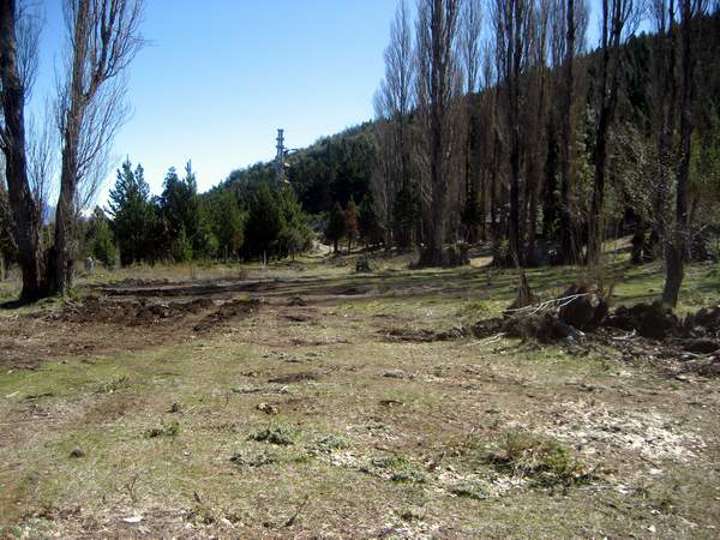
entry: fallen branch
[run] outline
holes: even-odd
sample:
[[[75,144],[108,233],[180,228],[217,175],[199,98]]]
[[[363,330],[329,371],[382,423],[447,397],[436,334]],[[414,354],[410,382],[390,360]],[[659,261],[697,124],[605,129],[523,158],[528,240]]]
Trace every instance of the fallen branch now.
[[[551,299],[538,304],[535,304],[519,308],[510,308],[506,309],[506,313],[510,313],[514,316],[523,315],[534,315],[538,313],[546,311],[553,308],[562,308],[568,305],[575,300],[579,298],[588,296],[592,293],[580,293],[558,298]]]

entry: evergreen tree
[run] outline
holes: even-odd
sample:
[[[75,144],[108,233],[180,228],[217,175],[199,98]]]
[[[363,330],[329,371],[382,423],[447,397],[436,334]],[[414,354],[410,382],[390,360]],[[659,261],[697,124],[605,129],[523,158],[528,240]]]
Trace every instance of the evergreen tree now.
[[[412,244],[416,227],[420,219],[420,213],[419,194],[413,183],[407,181],[399,191],[395,200],[394,208],[395,226],[398,236],[396,240],[398,247],[405,249],[409,248]]]
[[[192,244],[185,231],[184,226],[181,226],[179,230],[172,240],[170,246],[170,255],[175,262],[187,262],[193,259],[193,251]]]
[[[482,220],[482,210],[480,206],[477,194],[471,189],[467,196],[461,217],[463,225],[465,226],[467,233],[467,241],[474,242],[477,236],[476,232]]]
[[[145,180],[143,168],[139,164],[133,172],[131,163],[128,158],[118,171],[115,186],[110,192],[108,206],[110,215],[113,219],[112,228],[117,245],[120,251],[121,264],[126,265],[142,261],[151,261],[155,259],[153,243],[153,236],[156,228],[155,211],[150,198],[150,189],[148,184]]]
[[[307,249],[311,246],[312,240],[312,232],[308,224],[307,216],[305,215],[293,189],[286,186],[279,191],[278,194],[283,220],[282,228],[279,234],[278,241],[278,251],[280,255],[285,256],[289,255],[293,257],[298,253]]]
[[[217,242],[217,255],[226,258],[230,256],[234,257],[238,256],[244,242],[244,230],[245,226],[243,214],[233,191],[228,190],[215,192],[208,198],[204,212],[206,219]]]
[[[360,238],[364,241],[366,245],[374,245],[382,242],[383,236],[383,232],[375,207],[373,199],[371,194],[367,194],[362,200],[359,209],[359,214],[358,221]]]
[[[273,255],[279,235],[284,225],[284,217],[276,196],[267,184],[263,183],[257,189],[251,201],[246,228],[246,254],[252,258],[256,256],[264,258]]]
[[[338,253],[338,245],[341,238],[345,235],[346,221],[345,215],[342,208],[339,203],[336,203],[329,215],[325,230],[325,236],[327,240],[333,244],[334,252]]]
[[[208,239],[206,234],[207,230],[202,227],[199,202],[197,194],[197,184],[195,174],[192,169],[190,160],[185,166],[185,177],[181,179],[178,175],[174,167],[170,168],[166,175],[160,200],[161,215],[165,224],[168,242],[171,246],[172,255],[175,260],[187,260],[192,259],[194,255],[202,256],[206,253]]]
[[[357,238],[359,233],[358,210],[354,200],[351,198],[345,211],[345,235],[348,241],[348,254],[350,254],[353,240]]]
[[[96,207],[94,211],[87,230],[86,239],[87,250],[88,254],[108,268],[114,268],[117,256],[117,249],[113,240],[112,233],[109,221],[105,213],[100,207]]]

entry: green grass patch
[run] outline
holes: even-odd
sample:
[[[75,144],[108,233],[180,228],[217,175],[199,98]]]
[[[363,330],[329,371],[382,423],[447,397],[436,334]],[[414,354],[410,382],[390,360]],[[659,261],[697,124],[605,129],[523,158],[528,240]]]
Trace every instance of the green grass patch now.
[[[289,446],[295,444],[299,434],[297,430],[282,425],[278,425],[273,427],[267,428],[254,432],[249,436],[249,440],[281,446]]]
[[[500,472],[507,473],[517,477],[529,478],[533,484],[544,487],[553,487],[558,485],[567,486],[585,483],[589,480],[589,475],[585,467],[580,461],[567,447],[554,440],[541,437],[526,431],[510,431],[505,433],[494,449],[488,452],[485,457],[486,462],[494,467]]]

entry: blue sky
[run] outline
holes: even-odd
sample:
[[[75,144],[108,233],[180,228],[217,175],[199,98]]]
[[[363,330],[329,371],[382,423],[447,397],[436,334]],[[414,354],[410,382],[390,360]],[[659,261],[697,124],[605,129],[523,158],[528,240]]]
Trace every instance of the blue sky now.
[[[203,191],[223,180],[231,170],[273,158],[275,129],[285,127],[288,147],[304,147],[317,139],[372,118],[372,96],[383,74],[383,51],[389,38],[389,27],[395,8],[395,0],[147,0],[143,33],[150,42],[131,65],[128,98],[134,112],[116,139],[112,153],[114,167],[127,155],[134,163],[141,162],[154,192],[159,192],[165,172],[172,165],[179,169],[191,158]],[[64,41],[61,0],[44,0],[45,23],[41,37],[41,64],[31,106],[34,111],[54,89],[55,68]],[[103,202],[114,177],[114,168],[98,200]]]

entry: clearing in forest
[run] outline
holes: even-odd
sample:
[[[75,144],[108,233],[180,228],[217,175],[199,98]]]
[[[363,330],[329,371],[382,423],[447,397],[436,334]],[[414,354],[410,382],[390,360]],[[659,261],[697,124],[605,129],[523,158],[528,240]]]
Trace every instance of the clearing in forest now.
[[[637,346],[624,348],[588,337],[545,345],[496,335],[480,339],[468,331],[478,321],[498,316],[513,299],[518,277],[513,271],[471,267],[445,270],[409,270],[402,259],[383,259],[374,273],[357,274],[350,259],[304,260],[261,268],[196,270],[192,278],[158,268],[130,281],[119,275],[97,276],[83,285],[74,300],[0,312],[0,535],[158,537],[426,537],[716,537],[720,526],[719,447],[720,379],[688,370],[684,358],[664,354],[664,343],[632,338]],[[656,296],[662,277],[658,265],[631,267],[618,262],[614,270],[624,278],[615,291],[614,303],[634,303]],[[681,309],[688,311],[720,301],[717,270],[707,264],[690,267]],[[573,276],[567,267],[527,271],[533,290],[549,296],[562,292]]]

